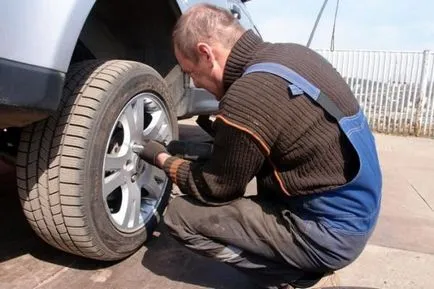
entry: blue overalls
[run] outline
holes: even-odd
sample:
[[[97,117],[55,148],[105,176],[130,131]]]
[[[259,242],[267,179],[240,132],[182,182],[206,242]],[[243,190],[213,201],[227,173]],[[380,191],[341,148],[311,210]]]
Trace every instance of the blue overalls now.
[[[331,269],[339,269],[350,263],[360,254],[372,232],[379,214],[382,185],[382,177],[374,139],[366,119],[361,109],[354,115],[346,117],[330,98],[301,76],[286,66],[275,63],[260,63],[249,66],[243,75],[255,72],[264,72],[276,75],[289,82],[289,88],[293,96],[304,94],[310,98],[336,119],[342,131],[350,141],[357,153],[359,161],[359,170],[355,178],[346,184],[330,191],[306,196],[292,197],[288,201],[293,218],[298,228],[304,234],[303,241],[315,249],[312,253]]]

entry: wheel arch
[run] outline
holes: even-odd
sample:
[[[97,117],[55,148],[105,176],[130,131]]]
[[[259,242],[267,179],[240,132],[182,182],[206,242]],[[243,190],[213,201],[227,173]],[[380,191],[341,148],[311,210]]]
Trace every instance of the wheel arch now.
[[[82,28],[70,60],[70,65],[84,60],[97,59],[109,60],[114,59],[122,59],[140,62],[148,65],[155,69],[165,80],[168,86],[177,110],[182,106],[181,102],[185,93],[186,81],[184,74],[177,63],[172,46],[172,30],[181,13],[177,0],[151,1],[143,1],[127,0],[123,1],[113,0],[96,1]]]
[[[172,47],[171,36],[173,27],[181,13],[176,1],[172,0],[158,1],[143,1],[127,0],[123,1],[113,0],[96,1],[82,26],[73,51],[70,56],[70,64],[89,59],[120,59],[131,60],[144,63],[152,67],[160,73],[163,77],[167,76],[177,63]]]

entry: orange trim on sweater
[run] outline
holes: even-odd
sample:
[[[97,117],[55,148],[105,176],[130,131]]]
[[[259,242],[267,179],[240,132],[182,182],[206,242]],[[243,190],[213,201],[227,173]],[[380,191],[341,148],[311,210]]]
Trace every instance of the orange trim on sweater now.
[[[262,147],[266,153],[266,156],[268,160],[272,166],[274,171],[274,174],[283,192],[289,195],[289,193],[284,186],[283,182],[279,175],[278,174],[276,166],[274,164],[269,157],[270,155],[271,150],[261,138],[259,135],[257,135],[253,132],[247,128],[228,120],[223,116],[221,115],[217,115],[216,118],[221,120],[226,124],[236,128],[245,132],[252,136],[253,138],[257,140]]]
[[[176,159],[170,164],[169,173],[170,176],[172,180],[176,185],[177,183],[177,172],[180,165],[186,161],[182,159]]]
[[[226,118],[221,115],[217,115],[216,118],[216,119],[220,119],[226,124],[231,126],[248,133],[249,134],[257,140],[263,148],[267,154],[267,158],[270,154],[270,150],[264,141],[257,135],[247,128],[244,127],[226,119]]]

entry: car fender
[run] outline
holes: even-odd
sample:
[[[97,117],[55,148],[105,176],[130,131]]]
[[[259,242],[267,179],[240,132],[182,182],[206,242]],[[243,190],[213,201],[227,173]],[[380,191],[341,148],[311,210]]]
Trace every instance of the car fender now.
[[[6,59],[35,66],[63,72],[67,71],[74,48],[85,21],[96,0],[41,0],[37,1],[31,0],[15,0],[13,1],[4,1],[0,10],[0,44],[0,58]]]

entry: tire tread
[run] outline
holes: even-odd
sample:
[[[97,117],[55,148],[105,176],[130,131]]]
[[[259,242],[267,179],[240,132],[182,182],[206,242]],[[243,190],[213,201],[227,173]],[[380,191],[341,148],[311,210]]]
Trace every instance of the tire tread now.
[[[104,260],[120,259],[120,255],[115,253],[111,254],[103,251],[86,223],[83,200],[81,196],[84,162],[86,157],[88,137],[92,128],[93,121],[104,99],[105,93],[125,72],[144,65],[135,62],[118,60],[106,61],[93,60],[84,62],[71,66],[66,77],[64,89],[64,95],[61,100],[59,111],[48,118],[25,128],[22,133],[16,163],[18,191],[24,213],[30,225],[43,240],[59,249],[83,256]],[[151,73],[161,78],[154,70],[150,69]]]

